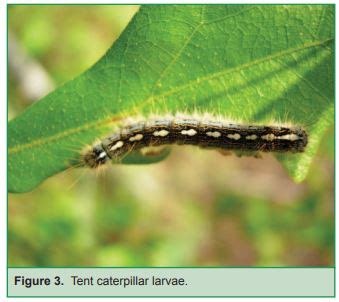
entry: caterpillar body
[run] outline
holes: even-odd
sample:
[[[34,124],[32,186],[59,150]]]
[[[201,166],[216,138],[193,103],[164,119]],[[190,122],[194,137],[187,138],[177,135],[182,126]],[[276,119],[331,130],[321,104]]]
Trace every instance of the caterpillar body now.
[[[112,159],[117,159],[121,158],[131,151],[139,150],[146,147],[176,144],[181,145],[196,145],[205,148],[213,148],[225,150],[257,151],[268,152],[303,152],[307,144],[307,134],[302,128],[298,127],[255,125],[244,125],[220,121],[212,117],[199,119],[188,116],[175,116],[163,118],[154,118],[128,123],[111,135],[92,147],[82,155],[82,160],[85,165],[91,168],[95,168],[100,166]]]

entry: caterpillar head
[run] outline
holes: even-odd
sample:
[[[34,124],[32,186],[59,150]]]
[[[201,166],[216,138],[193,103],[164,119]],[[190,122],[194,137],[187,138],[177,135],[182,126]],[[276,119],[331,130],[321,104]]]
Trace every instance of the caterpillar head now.
[[[102,147],[101,145],[97,145],[93,147],[88,151],[84,153],[83,158],[84,165],[89,167],[92,168],[96,168],[100,166],[105,164],[109,159],[109,157],[106,152]]]

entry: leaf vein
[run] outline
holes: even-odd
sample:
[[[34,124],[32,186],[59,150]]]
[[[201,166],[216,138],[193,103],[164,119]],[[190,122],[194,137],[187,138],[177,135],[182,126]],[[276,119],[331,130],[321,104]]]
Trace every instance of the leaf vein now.
[[[304,50],[308,48],[317,47],[321,46],[326,47],[326,44],[333,41],[333,37],[322,41],[307,43],[301,46],[294,48],[285,50],[272,55],[249,62],[237,67],[229,69],[230,68],[225,69],[191,81],[184,85],[178,86],[174,89],[171,89],[158,95],[152,95],[144,100],[141,104],[139,108],[141,108],[148,103],[157,99],[160,99],[165,96],[168,96],[200,83],[204,81],[208,81],[212,79],[218,78],[230,73],[240,71],[258,64],[290,55],[297,52]],[[107,119],[103,119],[97,120],[93,122],[84,124],[78,127],[69,129],[45,138],[34,140],[32,142],[12,147],[8,149],[9,154],[17,153],[23,150],[45,144],[51,142],[69,135],[78,133],[93,127],[98,128],[118,120],[121,119],[124,114],[116,115]]]
[[[186,84],[173,88],[167,91],[157,95],[153,95],[142,102],[142,106],[146,105],[149,102],[154,100],[158,98],[160,99],[164,97],[168,96],[193,86],[202,82],[205,82],[216,78],[221,77],[227,74],[243,70],[254,66],[258,64],[277,59],[281,57],[287,56],[306,49],[308,48],[317,47],[324,45],[333,40],[334,39],[327,39],[322,41],[317,42],[313,42],[307,43],[299,47],[294,48],[285,50],[253,61],[244,64],[233,68],[227,68],[223,70],[215,72],[211,74],[192,80]]]

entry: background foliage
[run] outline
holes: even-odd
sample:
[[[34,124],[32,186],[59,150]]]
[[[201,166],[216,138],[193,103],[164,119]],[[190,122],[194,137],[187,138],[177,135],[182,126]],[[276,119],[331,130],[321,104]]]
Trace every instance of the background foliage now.
[[[50,179],[29,194],[9,196],[9,254],[11,266],[28,265],[46,266],[61,265],[169,265],[333,265],[333,131],[328,131],[322,136],[321,149],[313,162],[309,176],[302,184],[294,184],[276,160],[269,155],[260,160],[249,158],[224,157],[213,151],[204,151],[193,148],[177,148],[166,161],[150,166],[113,166],[100,176],[84,171],[68,171]],[[70,79],[93,64],[105,51],[112,41],[112,36],[117,37],[135,11],[136,7],[100,6],[83,7],[61,6],[11,6],[9,10],[9,28],[29,54],[44,66],[57,86]],[[18,85],[16,77],[10,73],[9,115],[16,117],[29,103]]]

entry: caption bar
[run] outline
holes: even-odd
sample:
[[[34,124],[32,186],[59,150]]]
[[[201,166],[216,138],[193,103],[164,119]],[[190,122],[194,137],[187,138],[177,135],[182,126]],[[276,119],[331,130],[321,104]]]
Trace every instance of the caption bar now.
[[[215,296],[297,296],[334,297],[334,268],[8,268],[8,296],[12,297],[65,296],[77,296],[81,297],[90,296],[138,296],[142,297],[149,296]]]

